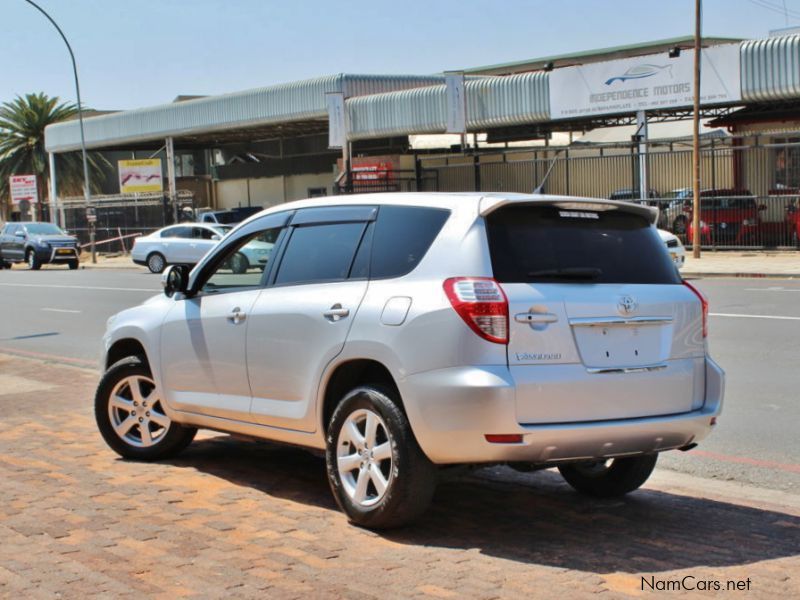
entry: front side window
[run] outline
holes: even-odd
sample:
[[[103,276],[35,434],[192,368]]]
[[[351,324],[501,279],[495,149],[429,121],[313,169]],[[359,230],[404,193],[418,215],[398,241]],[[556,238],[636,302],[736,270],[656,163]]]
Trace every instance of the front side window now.
[[[277,285],[285,284],[343,280],[348,277],[355,253],[364,232],[366,223],[361,222],[343,223],[308,225],[295,227],[288,242],[287,248],[282,258],[275,281]]]
[[[261,286],[264,271],[268,266],[272,255],[272,251],[283,227],[275,227],[258,232],[243,238],[237,243],[225,250],[224,256],[219,260],[210,275],[201,289],[202,293],[212,294],[235,289],[252,288]]]

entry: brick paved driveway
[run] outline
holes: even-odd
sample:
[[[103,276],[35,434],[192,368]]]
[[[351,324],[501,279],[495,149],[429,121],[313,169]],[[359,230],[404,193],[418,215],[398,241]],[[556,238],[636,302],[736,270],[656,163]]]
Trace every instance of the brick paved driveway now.
[[[438,490],[432,510],[413,528],[380,535],[349,526],[334,506],[325,481],[323,460],[304,451],[204,433],[178,460],[154,465],[122,461],[103,445],[93,423],[90,404],[97,375],[84,369],[0,355],[0,596],[26,598],[142,597],[365,598],[428,597],[440,598],[573,597],[605,592],[607,598],[655,595],[641,589],[641,576],[664,582],[690,575],[699,580],[751,580],[751,597],[798,597],[800,590],[800,504],[767,504],[727,494],[680,488],[656,482],[625,500],[590,502],[573,493],[551,472],[521,475],[504,468],[449,474]],[[702,597],[730,596],[724,591]]]

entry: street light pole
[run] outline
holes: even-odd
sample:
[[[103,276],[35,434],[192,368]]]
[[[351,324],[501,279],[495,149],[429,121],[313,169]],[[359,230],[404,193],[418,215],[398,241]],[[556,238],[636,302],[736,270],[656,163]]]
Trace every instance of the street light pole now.
[[[84,195],[87,208],[89,207],[91,202],[90,193],[88,164],[85,140],[83,114],[78,75],[75,57],[72,49],[65,35],[59,26],[47,12],[32,0],[24,0],[36,9],[48,19],[58,32],[67,47],[72,63],[77,102],[80,133],[84,180]],[[92,262],[96,264],[95,233],[94,222],[90,226],[90,234]]]
[[[701,82],[700,76],[701,60],[701,0],[695,0],[695,28],[694,51],[694,87],[693,110],[693,179],[692,246],[693,258],[700,259],[701,253],[702,233],[700,229],[700,210],[701,204],[700,193],[700,164],[699,131],[700,90]]]

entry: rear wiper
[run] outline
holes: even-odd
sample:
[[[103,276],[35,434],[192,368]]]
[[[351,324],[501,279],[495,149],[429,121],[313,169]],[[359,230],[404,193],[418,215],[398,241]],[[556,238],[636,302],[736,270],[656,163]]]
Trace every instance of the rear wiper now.
[[[572,267],[574,268],[550,269],[546,269],[528,272],[526,276],[534,278],[572,279],[585,280],[590,280],[598,278],[602,274],[602,270],[598,268],[592,268]]]

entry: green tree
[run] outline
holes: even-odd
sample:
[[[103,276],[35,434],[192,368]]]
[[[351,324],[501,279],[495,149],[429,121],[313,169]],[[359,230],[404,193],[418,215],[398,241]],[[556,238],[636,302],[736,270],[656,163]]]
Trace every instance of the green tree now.
[[[13,101],[0,104],[0,197],[9,198],[9,176],[17,174],[36,174],[39,199],[37,208],[40,212],[50,179],[48,156],[45,150],[45,127],[53,123],[76,118],[78,112],[76,104],[61,103],[59,97],[50,97],[41,92],[17,97]],[[56,158],[56,170],[57,182],[60,193],[78,195],[83,192],[83,166],[80,152],[60,153]],[[107,160],[98,153],[90,153],[88,159],[91,191],[97,191],[106,171],[110,166]]]

